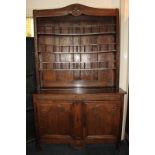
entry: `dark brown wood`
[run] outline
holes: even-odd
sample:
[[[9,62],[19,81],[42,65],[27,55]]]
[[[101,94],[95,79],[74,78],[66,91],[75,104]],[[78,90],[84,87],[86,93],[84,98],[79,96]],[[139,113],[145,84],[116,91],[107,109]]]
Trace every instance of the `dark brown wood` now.
[[[117,49],[116,57],[116,61],[117,59],[116,64],[116,69],[117,67],[116,72],[116,82],[115,80],[116,84],[116,88],[118,91],[119,87],[119,74],[120,60],[120,51],[119,53],[120,49],[120,34],[119,19],[119,12],[117,9],[118,13],[117,11],[116,22],[116,32],[117,30],[116,39],[116,51]]]
[[[36,67],[37,91],[33,96],[38,143],[40,145],[46,143],[63,143],[70,144],[76,148],[80,148],[89,143],[113,142],[118,142],[120,139],[122,120],[123,104],[124,91],[119,88],[119,64],[120,60],[119,47],[119,13],[118,9],[103,9],[93,8],[78,4],[72,4],[72,5],[57,9],[39,10],[34,10],[35,40],[35,59]]]
[[[72,111],[73,115],[73,126],[72,131],[73,129],[72,133],[75,140],[82,140],[83,138],[83,116],[82,118],[83,114],[82,107],[82,102],[80,101],[76,101],[76,99],[73,103],[73,107]]]
[[[39,137],[40,143],[65,143],[70,144],[78,148],[84,146],[84,144],[93,143],[98,143],[105,142],[112,143],[120,141],[121,128],[123,97],[123,93],[110,93],[88,94],[71,94],[71,93],[63,95],[64,94],[53,94],[49,93],[45,94],[38,94],[33,95],[34,104],[37,109],[36,118],[36,127],[39,132]]]
[[[54,9],[38,10],[34,10],[34,13],[36,17],[43,17],[60,16],[65,16],[70,14],[74,16],[80,16],[82,14],[94,16],[112,16],[116,15],[118,9],[106,9],[94,8],[86,6],[79,4],[74,4],[70,5],[66,7],[58,9]]]
[[[37,50],[38,52],[38,44],[37,39],[38,41],[37,36],[37,20],[36,22],[37,18],[35,17],[35,13],[34,16],[34,33],[35,41],[34,39],[35,53],[35,60],[38,60],[39,59],[38,54]],[[38,73],[39,66],[37,62],[35,61],[36,75],[37,89],[39,92],[40,90],[40,86],[39,75],[39,71]]]
[[[93,139],[101,139],[101,137],[102,137],[104,141],[104,137],[113,136],[113,138],[117,139],[117,136],[119,125],[120,108],[118,106],[120,105],[120,101],[86,101],[85,105],[86,107],[85,116],[86,114],[86,141],[90,137]]]
[[[73,87],[108,87],[119,88],[119,18],[118,9],[98,9],[76,4],[59,9],[47,10],[35,10],[34,13],[35,30],[36,64],[36,72],[38,87],[38,92],[46,88],[51,89],[54,87],[62,87],[66,88]]]

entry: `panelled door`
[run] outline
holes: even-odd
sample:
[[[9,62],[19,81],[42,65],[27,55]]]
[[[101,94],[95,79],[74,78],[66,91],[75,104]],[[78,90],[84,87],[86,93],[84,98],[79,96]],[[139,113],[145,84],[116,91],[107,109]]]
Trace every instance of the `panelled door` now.
[[[38,130],[40,137],[41,141],[46,142],[50,142],[54,141],[54,142],[58,141],[58,142],[62,141],[64,143],[68,143],[71,141],[72,137],[72,125],[73,121],[72,112],[72,105],[73,105],[71,101],[45,100],[40,100],[36,103],[37,114]]]
[[[83,140],[87,143],[106,142],[112,142],[117,141],[117,137],[119,136],[120,127],[121,111],[120,104],[121,106],[121,101],[85,101],[55,100],[48,99],[44,100],[38,100],[34,103],[36,107],[36,114],[38,130],[41,142],[47,143],[52,142],[57,143],[55,142],[70,143],[74,140]]]
[[[94,142],[113,141],[117,140],[116,137],[118,136],[119,132],[120,114],[120,101],[89,101],[84,103],[85,120],[84,127],[85,128],[84,133],[85,137],[85,141],[89,143],[92,142],[92,143]]]

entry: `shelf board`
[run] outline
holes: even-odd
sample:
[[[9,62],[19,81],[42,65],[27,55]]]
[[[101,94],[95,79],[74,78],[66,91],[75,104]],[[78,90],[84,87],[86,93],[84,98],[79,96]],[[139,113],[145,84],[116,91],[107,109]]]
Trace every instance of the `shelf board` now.
[[[92,33],[72,33],[68,34],[58,33],[45,33],[39,32],[36,34],[41,35],[48,35],[61,36],[81,36],[94,35],[103,35],[112,34],[116,34],[116,32],[98,32],[94,33],[96,32]]]
[[[68,62],[63,62],[59,61],[61,62],[37,62],[40,63],[48,63],[52,64],[59,63],[65,63],[69,64],[76,63],[81,63],[85,64],[90,63],[105,63],[107,61],[99,61],[101,62],[97,61],[85,62],[70,62],[72,61]]]
[[[58,54],[91,54],[104,53],[109,53],[117,51],[115,50],[110,50],[106,51],[99,51],[85,52],[39,52],[37,53],[42,53],[47,54],[45,53]]]
[[[52,44],[54,45],[50,44],[40,44],[40,46],[46,46],[59,47],[81,47],[90,46],[94,46],[107,45],[117,45],[117,43],[110,43],[109,41],[109,43],[95,44],[96,43],[92,44],[78,45],[56,45]]]
[[[86,25],[82,26],[84,25],[78,26],[64,26],[63,24],[63,27],[57,26],[56,28],[56,25],[48,24],[44,25],[40,25],[39,27],[50,27],[55,30],[59,30],[62,29],[60,30],[65,29],[65,30],[68,29],[66,30],[70,29],[83,28],[90,27],[91,28],[95,27],[95,28],[99,27],[112,26],[116,26],[116,24],[109,24],[95,25]]]
[[[40,69],[40,71],[82,71],[80,70],[85,71],[92,71],[90,70],[94,71],[93,70],[99,71],[108,70],[114,70],[117,68],[93,68],[89,69]]]

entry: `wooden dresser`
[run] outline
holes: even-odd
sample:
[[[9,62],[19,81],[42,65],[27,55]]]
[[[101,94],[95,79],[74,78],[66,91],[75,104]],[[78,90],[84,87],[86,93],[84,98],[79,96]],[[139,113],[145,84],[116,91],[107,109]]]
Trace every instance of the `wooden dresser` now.
[[[35,112],[35,117],[37,136],[37,143],[40,148],[41,144],[50,143],[61,143],[70,144],[76,148],[84,147],[85,144],[94,143],[117,143],[120,141],[122,124],[122,119],[124,96],[124,91],[119,88],[119,17],[119,13],[118,9],[101,9],[93,8],[78,4],[74,4],[60,9],[38,10],[34,10],[35,42],[35,59],[36,69],[37,91],[33,96],[33,100]]]

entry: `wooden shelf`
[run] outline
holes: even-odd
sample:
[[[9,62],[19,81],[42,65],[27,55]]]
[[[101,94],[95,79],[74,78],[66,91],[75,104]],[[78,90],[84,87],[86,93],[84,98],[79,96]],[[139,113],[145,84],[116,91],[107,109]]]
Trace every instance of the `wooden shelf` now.
[[[96,33],[98,32],[94,33],[96,32],[92,33],[71,33],[69,34],[65,33],[67,34],[63,33],[45,33],[39,32],[36,34],[41,35],[47,35],[60,36],[81,36],[94,35],[103,35],[112,34],[116,34],[116,32],[100,32]]]
[[[103,53],[107,53],[116,52],[116,50],[111,50],[107,51],[99,51],[85,52],[39,52],[37,53],[42,53],[47,54],[45,53],[56,54],[92,54]]]
[[[45,18],[39,17],[36,24],[35,34],[36,38],[36,64],[38,72],[37,74],[40,87],[49,86],[47,83],[52,83],[50,86],[60,85],[61,86],[63,85],[59,83],[62,81],[67,85],[65,86],[75,86],[71,84],[71,81],[79,79],[86,82],[96,80],[96,81],[101,80],[100,86],[105,87],[116,86],[118,77],[119,61],[118,62],[119,54],[119,42],[118,37],[119,33],[117,20],[115,16],[110,16],[98,17],[94,16],[92,17],[85,15],[80,16],[62,16],[50,17]],[[93,82],[89,85],[91,86]]]
[[[85,28],[89,28],[88,27],[94,28],[95,26],[95,28],[99,27],[112,26],[116,26],[116,24],[110,24],[96,25],[91,25],[77,26],[64,26],[62,27],[51,24],[44,24],[46,25],[41,25],[38,27],[49,27],[55,30],[60,30],[60,29],[64,30],[68,29],[67,30],[71,28],[74,29],[79,28],[83,28],[81,29]]]
[[[93,44],[77,45],[59,45],[42,44],[40,46],[38,53],[44,53],[61,54],[90,54],[107,53],[115,52],[117,51],[116,48],[116,43],[107,43],[99,44],[95,44],[91,43]]]
[[[91,25],[81,25],[77,26],[79,25],[74,26],[76,25],[68,26],[60,26],[52,24],[48,24],[50,25],[41,25],[38,27],[39,31],[38,29],[38,34],[59,35],[73,35],[71,36],[76,35],[76,36],[83,35],[90,35],[107,34],[112,34],[116,33],[116,24],[105,24],[99,25],[101,24]]]
[[[93,43],[87,44],[81,45],[83,44],[80,45],[76,44],[78,45],[73,44],[75,45],[62,45],[48,44],[40,44],[40,46],[46,46],[59,47],[78,47],[91,46],[95,46],[108,45],[117,45],[117,43],[113,42],[108,42],[106,43]]]
[[[40,71],[75,71],[73,70],[82,71],[92,71],[90,70],[94,71],[92,70],[96,71],[94,70],[98,71],[109,70],[114,70],[117,68],[93,68],[89,69],[40,69]]]
[[[81,62],[66,62],[61,61],[57,62],[37,62],[41,65],[40,68],[42,70],[80,70],[78,71],[83,70],[102,70],[115,69],[115,65],[116,61],[113,61],[115,62],[109,64],[109,62],[107,61],[97,61],[85,62],[79,61]],[[48,68],[47,66],[48,64]]]
[[[94,63],[98,63],[98,64],[107,62],[109,61],[98,61],[84,62],[70,62],[72,61],[68,62],[58,61],[60,62],[37,62],[40,63],[47,63],[52,64],[61,63],[59,64],[64,63],[70,64],[75,63],[79,64],[77,63],[89,64]]]

